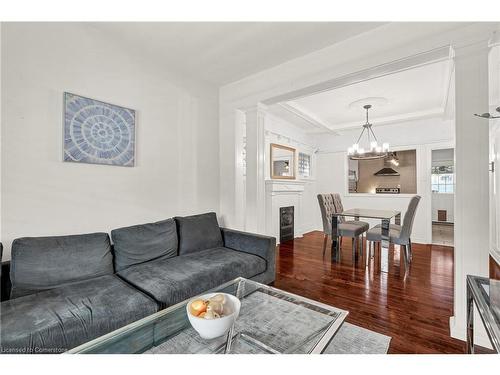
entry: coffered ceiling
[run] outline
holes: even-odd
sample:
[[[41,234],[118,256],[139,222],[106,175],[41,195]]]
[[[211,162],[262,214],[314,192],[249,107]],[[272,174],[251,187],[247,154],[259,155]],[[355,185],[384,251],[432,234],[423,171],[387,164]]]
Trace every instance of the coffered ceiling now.
[[[451,80],[453,75],[453,64],[451,59],[435,62],[341,87],[270,106],[269,111],[281,117],[308,132],[314,133],[323,132],[337,133],[349,129],[360,127],[365,121],[365,113],[364,104],[371,104],[370,115],[370,121],[375,126],[428,117],[443,116],[446,111]]]

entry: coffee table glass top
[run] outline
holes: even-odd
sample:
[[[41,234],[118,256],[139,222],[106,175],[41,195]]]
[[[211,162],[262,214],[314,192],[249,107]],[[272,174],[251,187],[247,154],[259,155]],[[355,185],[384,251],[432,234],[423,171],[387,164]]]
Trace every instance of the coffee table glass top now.
[[[479,314],[484,324],[492,345],[497,352],[500,353],[500,280],[491,279],[469,275],[467,277],[467,283],[473,296]]]
[[[202,354],[231,353],[238,354],[261,353],[319,353],[323,352],[347,316],[348,312],[299,296],[249,280],[239,278],[206,292],[223,292],[237,296],[242,302],[240,313],[232,330],[224,336],[211,340],[203,340],[189,323],[186,311],[187,300],[70,350],[69,353],[169,353],[173,354],[196,353]]]
[[[400,211],[390,210],[365,209],[362,208],[355,208],[351,209],[338,213],[334,213],[333,216],[341,216],[369,218],[378,219],[390,219],[400,214]]]

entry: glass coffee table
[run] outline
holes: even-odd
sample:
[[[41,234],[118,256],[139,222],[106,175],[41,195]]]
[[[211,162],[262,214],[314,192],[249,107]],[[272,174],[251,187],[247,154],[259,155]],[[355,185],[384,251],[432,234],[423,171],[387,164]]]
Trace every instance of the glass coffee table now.
[[[239,278],[206,292],[223,292],[237,296],[242,302],[239,316],[231,330],[225,336],[210,340],[203,340],[189,323],[186,311],[187,300],[170,307],[68,351],[68,353],[109,353],[196,354],[209,354],[226,353],[241,354],[322,353],[328,345],[346,318],[349,312],[246,279]]]

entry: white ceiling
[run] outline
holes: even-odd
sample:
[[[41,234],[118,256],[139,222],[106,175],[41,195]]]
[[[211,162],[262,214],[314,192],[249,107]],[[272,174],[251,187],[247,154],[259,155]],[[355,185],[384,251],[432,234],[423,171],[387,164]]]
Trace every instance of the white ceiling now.
[[[301,127],[305,130],[311,132],[331,131],[336,132],[361,126],[365,121],[365,111],[362,104],[373,104],[370,114],[370,121],[375,126],[415,119],[444,115],[447,103],[449,88],[453,69],[452,60],[444,60],[342,87],[271,106],[270,111]],[[378,105],[368,98],[387,98],[386,103]],[[350,104],[359,101],[355,106]]]
[[[132,50],[158,60],[168,69],[173,70],[218,86],[239,80],[247,76],[328,46],[383,25],[383,23],[367,22],[164,22],[158,23],[132,22],[107,22],[89,24],[126,44]]]

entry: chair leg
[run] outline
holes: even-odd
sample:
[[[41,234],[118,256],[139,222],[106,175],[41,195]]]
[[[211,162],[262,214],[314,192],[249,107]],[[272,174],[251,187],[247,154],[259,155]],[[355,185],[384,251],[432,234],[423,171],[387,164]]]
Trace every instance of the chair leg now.
[[[403,254],[404,259],[405,267],[406,268],[408,264],[409,263],[408,258],[407,246],[405,245],[400,245],[400,248]]]
[[[409,260],[411,263],[413,254],[412,251],[412,246],[411,239],[409,239],[408,244]]]
[[[340,238],[339,242],[340,240],[339,248],[342,248],[342,243],[343,237],[340,237]]]
[[[328,236],[327,234],[324,234],[323,249],[323,257],[325,257],[326,249],[327,244]]]
[[[369,259],[371,255],[371,241],[368,241],[367,239],[366,243],[365,260],[365,266],[368,267],[369,263]]]
[[[354,263],[356,258],[357,246],[358,239],[357,237],[353,237],[352,240],[352,247],[353,263]]]

